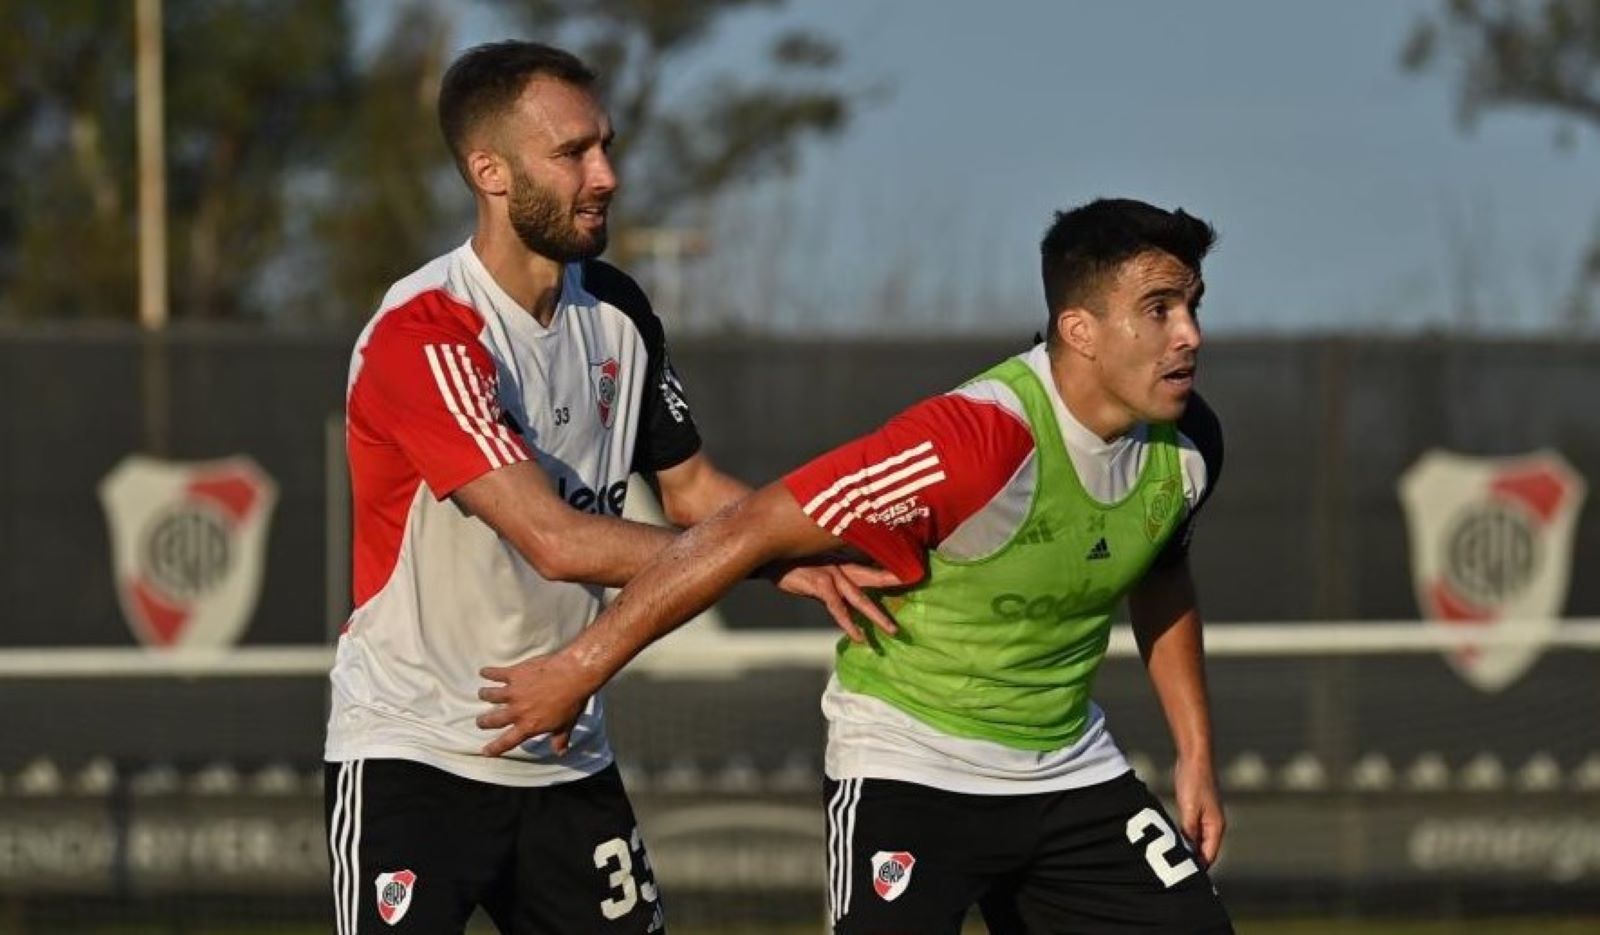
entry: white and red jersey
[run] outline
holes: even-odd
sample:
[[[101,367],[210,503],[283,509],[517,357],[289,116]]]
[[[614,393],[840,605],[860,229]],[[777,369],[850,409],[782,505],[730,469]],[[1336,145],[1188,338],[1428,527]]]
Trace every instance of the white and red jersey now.
[[[810,518],[910,584],[923,579],[930,552],[955,561],[977,561],[1034,532],[1020,528],[1030,512],[1036,478],[1035,440],[1019,397],[1000,380],[982,379],[909,408],[876,431],[823,455],[785,477],[784,483]],[[904,780],[954,791],[981,794],[1012,794],[1080,787],[1112,779],[1128,768],[1095,706],[1087,733],[1069,748],[1043,753],[945,734],[884,701],[845,689],[833,678],[822,699],[830,728],[825,770],[832,779],[877,778]],[[1044,345],[1021,355],[1046,389],[1072,463],[1089,496],[1108,503],[1120,500],[1136,486],[1150,449],[1145,425],[1106,443],[1072,416],[1057,391]],[[1211,408],[1196,394],[1177,425],[1187,518],[1157,560],[1157,565],[1180,561],[1186,554],[1195,514],[1221,474],[1221,428]]]
[[[390,757],[419,761],[471,779],[510,785],[544,785],[588,776],[612,762],[598,700],[580,722],[569,754],[558,759],[537,743],[495,759],[478,753],[494,733],[478,729],[480,668],[556,651],[589,624],[601,608],[602,587],[546,580],[484,522],[467,515],[449,496],[463,485],[497,468],[533,458],[575,509],[620,516],[630,472],[663,470],[692,456],[701,444],[680,385],[667,358],[662,328],[635,282],[598,260],[565,266],[557,308],[548,327],[542,326],[494,281],[468,242],[395,284],[356,343],[347,386],[346,439],[352,486],[354,610],[338,643],[325,757],[331,761]]]

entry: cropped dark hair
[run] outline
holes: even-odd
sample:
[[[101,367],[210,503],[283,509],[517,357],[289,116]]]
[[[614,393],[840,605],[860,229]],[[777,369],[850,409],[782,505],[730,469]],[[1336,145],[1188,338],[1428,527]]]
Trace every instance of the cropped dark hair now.
[[[467,137],[482,122],[496,118],[510,109],[532,79],[539,77],[553,78],[585,89],[592,88],[596,81],[596,74],[577,57],[565,50],[529,41],[510,40],[474,46],[458,57],[444,74],[438,98],[438,119],[445,140],[460,166],[464,156]]]
[[[1099,199],[1069,211],[1058,212],[1040,244],[1043,285],[1049,314],[1051,344],[1055,343],[1055,315],[1070,307],[1085,307],[1098,312],[1094,306],[1109,278],[1126,260],[1151,251],[1166,252],[1197,272],[1217,237],[1212,225],[1179,209],[1170,212],[1133,199]]]

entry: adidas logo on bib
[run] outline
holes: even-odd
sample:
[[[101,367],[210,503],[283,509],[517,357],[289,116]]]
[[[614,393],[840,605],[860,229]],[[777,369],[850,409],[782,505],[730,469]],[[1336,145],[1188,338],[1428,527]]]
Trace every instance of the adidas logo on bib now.
[[[1090,561],[1109,559],[1111,555],[1106,539],[1102,537],[1095,544],[1088,553],[1085,558]]]

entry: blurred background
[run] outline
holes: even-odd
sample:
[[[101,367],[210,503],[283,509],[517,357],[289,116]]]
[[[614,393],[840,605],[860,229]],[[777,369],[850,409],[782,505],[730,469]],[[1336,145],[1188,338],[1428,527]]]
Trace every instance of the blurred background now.
[[[1214,0],[1208,4],[914,0],[0,0],[0,933],[307,933],[329,930],[320,756],[331,640],[350,610],[341,406],[350,346],[388,284],[469,235],[472,210],[432,115],[441,70],[466,46],[514,35],[568,45],[599,69],[619,136],[611,259],[641,279],[666,325],[709,451],[733,473],[759,483],[1029,345],[1044,322],[1036,243],[1054,212],[1105,194],[1184,208],[1216,224],[1222,242],[1208,265],[1201,390],[1224,421],[1228,467],[1194,543],[1230,833],[1216,877],[1244,932],[1587,932],[1600,930],[1600,524],[1586,490],[1600,461],[1600,3],[1595,0]],[[609,693],[614,735],[677,933],[822,931],[821,714],[831,632],[821,615],[751,584],[637,662]],[[1170,793],[1171,743],[1125,631],[1097,686],[1116,735],[1152,788]]]

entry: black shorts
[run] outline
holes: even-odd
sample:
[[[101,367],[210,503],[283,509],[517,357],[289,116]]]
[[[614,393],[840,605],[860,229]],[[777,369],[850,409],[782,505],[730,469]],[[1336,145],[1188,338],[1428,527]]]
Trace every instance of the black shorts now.
[[[1209,878],[1189,852],[1158,800],[1132,773],[1083,789],[1013,796],[961,794],[893,780],[859,779],[825,782],[830,917],[837,935],[904,933],[956,935],[970,906],[978,904],[993,935],[1076,933],[1232,933],[1231,922]]]
[[[459,935],[477,906],[482,906],[502,933],[564,935],[572,933],[661,933],[666,930],[654,878],[616,766],[580,780],[546,787],[509,787],[469,780],[419,763],[399,760],[362,760],[326,764],[325,795],[337,935]]]

